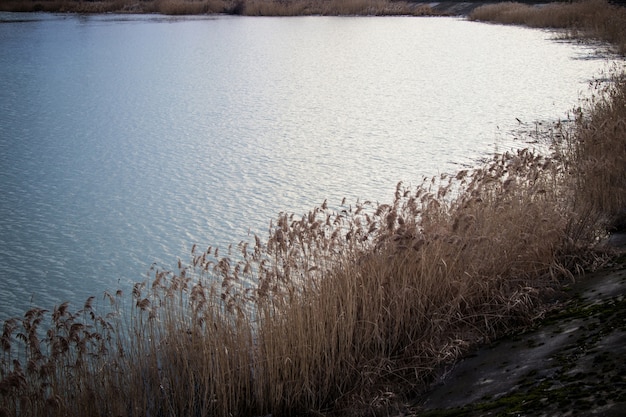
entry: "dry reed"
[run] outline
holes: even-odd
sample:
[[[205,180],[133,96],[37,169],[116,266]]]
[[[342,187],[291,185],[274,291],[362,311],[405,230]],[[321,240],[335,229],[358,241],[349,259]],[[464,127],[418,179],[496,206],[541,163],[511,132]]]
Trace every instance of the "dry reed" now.
[[[608,222],[622,213],[626,198],[625,177],[626,81],[617,73],[612,84],[599,88],[589,106],[575,111],[571,124],[556,125],[552,154],[542,155],[526,150],[496,155],[481,167],[425,180],[415,188],[397,184],[394,200],[384,205],[358,201],[352,205],[324,203],[301,216],[281,213],[271,225],[267,240],[257,237],[224,255],[215,248],[192,249],[191,259],[172,272],[152,267],[145,281],[135,285],[130,295],[105,293],[102,299],[89,298],[75,313],[66,302],[50,311],[34,308],[19,317],[3,321],[0,360],[0,416],[229,416],[318,414],[337,413],[360,415],[391,412],[404,393],[426,385],[438,365],[455,360],[472,345],[529,324],[542,312],[546,295],[597,260],[595,246],[607,230]]]
[[[66,0],[5,0],[0,3],[0,11],[23,12],[39,11],[54,12],[99,13],[113,12],[120,13],[158,13],[170,15],[227,14],[258,16],[336,15],[433,15],[438,14],[425,4],[416,4],[408,1],[390,0],[143,0],[139,1],[121,0],[98,0],[94,1]]]
[[[469,16],[470,20],[487,21],[508,24],[526,25],[531,27],[567,29],[572,37],[577,38],[585,37],[598,39],[612,44],[620,54],[626,54],[626,7],[610,4],[605,0],[580,0],[571,2],[556,2],[545,5],[539,6],[513,2],[505,2],[481,6],[473,10]]]

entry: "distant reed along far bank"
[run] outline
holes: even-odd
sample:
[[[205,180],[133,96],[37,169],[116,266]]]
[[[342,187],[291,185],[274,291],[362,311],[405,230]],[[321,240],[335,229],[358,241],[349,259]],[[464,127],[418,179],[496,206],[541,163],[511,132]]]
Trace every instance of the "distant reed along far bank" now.
[[[19,12],[45,12],[95,14],[108,13],[133,14],[196,15],[219,14],[257,16],[394,16],[427,16],[445,14],[426,3],[418,3],[407,1],[369,0],[293,0],[289,1],[271,0],[146,0],[139,2],[122,0],[98,1],[85,2],[76,0],[41,0],[37,1],[21,0],[6,0],[0,3],[0,11]]]

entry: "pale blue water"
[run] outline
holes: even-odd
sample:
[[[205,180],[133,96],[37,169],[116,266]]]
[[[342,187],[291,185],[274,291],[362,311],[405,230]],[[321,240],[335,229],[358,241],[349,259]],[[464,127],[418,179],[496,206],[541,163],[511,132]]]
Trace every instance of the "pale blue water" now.
[[[280,211],[303,213],[324,201],[390,200],[397,181],[418,184],[422,177],[452,171],[487,154],[526,144],[515,141],[511,131],[519,127],[516,117],[526,122],[561,119],[576,104],[587,83],[606,64],[588,48],[551,40],[548,32],[473,23],[447,18],[345,18],[323,17],[289,18],[114,16],[75,16],[0,14],[0,35],[0,319],[21,313],[32,304],[49,308],[66,300],[81,304],[87,296],[123,287],[142,278],[153,261],[172,268],[178,259],[188,260],[191,245],[223,247],[247,238],[249,230],[264,237],[270,220]]]

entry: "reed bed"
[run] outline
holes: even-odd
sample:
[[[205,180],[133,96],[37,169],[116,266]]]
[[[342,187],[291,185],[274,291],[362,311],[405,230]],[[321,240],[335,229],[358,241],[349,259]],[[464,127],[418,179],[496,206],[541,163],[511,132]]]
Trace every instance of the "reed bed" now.
[[[544,312],[553,293],[577,274],[596,265],[605,255],[597,244],[623,213],[626,196],[626,79],[617,72],[612,83],[598,87],[590,103],[572,112],[571,122],[554,126],[550,154],[539,154],[527,149],[499,154],[477,168],[425,179],[415,186],[397,184],[394,199],[387,203],[357,202],[323,203],[301,216],[281,212],[269,226],[268,235],[227,250],[193,247],[189,260],[168,271],[153,265],[143,282],[137,283],[129,295],[118,291],[90,298],[75,311],[67,302],[48,311],[37,307],[2,323],[0,363],[0,416],[140,416],[389,415],[406,396],[428,385],[439,365],[454,361],[470,347],[528,325]]]
[[[486,21],[508,24],[516,24],[539,28],[550,28],[567,29],[571,37],[578,38],[594,38],[613,44],[619,54],[626,54],[626,7],[610,4],[605,0],[581,0],[570,2],[555,2],[540,6],[513,2],[504,2],[480,6],[472,11],[469,16],[469,20]]]
[[[575,165],[569,168],[575,173],[578,204],[587,205],[586,210],[595,213],[602,213],[604,224],[609,230],[623,229],[626,224],[626,157],[624,153],[626,146],[626,120],[624,116],[626,109],[626,78],[622,75],[614,77],[614,84],[602,89],[603,93],[595,98],[592,108],[586,116],[579,112],[576,146],[571,148],[575,154],[571,159],[575,161]]]
[[[437,14],[428,5],[412,3],[407,1],[385,0],[283,0],[272,1],[262,0],[246,0],[243,4],[243,14],[254,16],[288,16],[311,15],[366,15],[370,16],[401,15],[422,16]]]
[[[624,136],[623,113],[626,102],[623,76],[618,73],[614,78],[615,85],[595,96],[587,119],[579,109],[576,113],[577,120],[576,144],[564,146],[578,153],[574,156],[568,155],[569,160],[576,161],[569,168],[574,171],[578,182],[579,200],[594,206],[593,212],[602,211],[610,219],[606,220],[614,226],[623,222],[625,203],[623,199],[625,182],[622,168],[625,162],[621,150],[624,146],[623,140]],[[606,42],[613,46],[616,52],[622,55],[626,55],[626,7],[608,3],[606,0],[582,0],[571,2],[554,2],[540,7],[513,2],[505,2],[477,7],[468,17],[470,20],[523,25],[533,27],[565,29],[569,37],[579,39],[592,39]],[[614,153],[611,149],[620,150]]]
[[[125,0],[112,0],[87,2],[70,0],[49,0],[35,1],[13,0],[0,1],[0,11],[15,12],[55,12],[62,13],[66,12],[83,13],[102,13],[115,12],[129,10],[130,3]]]
[[[99,13],[115,12],[120,13],[157,13],[170,15],[229,14],[257,16],[290,16],[313,15],[408,15],[417,16],[438,14],[425,4],[417,4],[409,1],[393,0],[140,0],[136,1],[126,0],[98,0],[92,1],[70,0],[5,0],[0,3],[0,11],[23,12],[39,11],[54,12]]]

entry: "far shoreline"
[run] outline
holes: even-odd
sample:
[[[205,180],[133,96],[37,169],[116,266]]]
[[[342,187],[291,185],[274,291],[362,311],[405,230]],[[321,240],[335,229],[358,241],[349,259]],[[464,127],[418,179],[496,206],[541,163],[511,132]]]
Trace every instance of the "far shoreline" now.
[[[181,16],[206,15],[286,16],[391,16],[395,15],[412,16],[445,16],[466,17],[477,7],[497,3],[493,1],[468,1],[464,2],[454,1],[430,2],[394,0],[234,0],[101,0],[92,1],[72,0],[9,0],[0,2],[0,12],[38,12],[80,14],[155,14]],[[546,4],[546,2],[525,1],[521,3],[532,5]]]

